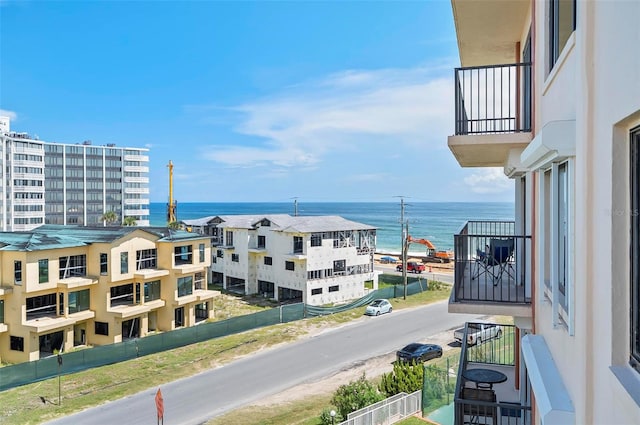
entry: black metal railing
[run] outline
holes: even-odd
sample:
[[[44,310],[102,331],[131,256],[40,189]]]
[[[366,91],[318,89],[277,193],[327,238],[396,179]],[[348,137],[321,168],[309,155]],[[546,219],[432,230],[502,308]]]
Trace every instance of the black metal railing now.
[[[531,409],[528,400],[525,394],[514,390],[517,371],[515,365],[518,354],[518,346],[516,328],[512,325],[496,325],[500,332],[492,333],[492,337],[479,343],[471,334],[476,333],[479,324],[466,323],[464,330],[458,373],[455,391],[455,425],[462,425],[467,423],[484,424],[527,425],[531,424]],[[489,387],[485,386],[481,387],[475,382],[468,381],[464,376],[466,371],[471,364],[475,368],[482,367],[506,372],[507,381]],[[474,345],[468,341],[475,341]],[[524,384],[519,386],[524,389]]]
[[[455,135],[526,132],[531,131],[531,63],[519,63],[515,64],[455,68]]]
[[[454,281],[453,296],[455,302],[491,302],[525,304],[531,304],[531,290],[529,257],[532,249],[530,236],[516,235],[514,221],[468,221],[454,237]]]

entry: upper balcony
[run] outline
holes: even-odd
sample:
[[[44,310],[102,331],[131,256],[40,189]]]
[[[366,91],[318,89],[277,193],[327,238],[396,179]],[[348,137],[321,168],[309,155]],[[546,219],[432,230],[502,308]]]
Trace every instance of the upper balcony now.
[[[455,68],[455,135],[448,137],[448,145],[461,167],[497,167],[506,166],[512,151],[519,153],[526,148],[532,139],[531,124],[531,63],[517,63],[511,64]]]
[[[526,384],[519,382],[519,373],[518,362],[520,345],[515,327],[510,325],[500,325],[500,331],[495,338],[472,345],[468,343],[469,322],[467,323],[463,340],[455,392],[455,425],[478,424],[528,425],[532,423],[531,410],[527,392],[517,388],[525,388]],[[488,376],[484,381],[482,376]]]
[[[454,283],[449,302],[449,312],[456,313],[500,315],[523,317],[531,317],[531,278],[529,257],[532,250],[530,236],[519,235],[515,233],[515,221],[468,221],[454,238]]]

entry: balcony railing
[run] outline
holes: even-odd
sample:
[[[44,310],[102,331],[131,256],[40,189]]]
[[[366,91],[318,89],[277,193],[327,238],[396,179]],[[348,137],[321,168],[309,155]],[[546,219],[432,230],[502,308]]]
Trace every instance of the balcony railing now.
[[[511,221],[468,221],[454,237],[454,279],[453,302],[484,302],[522,304],[531,304],[530,264],[528,260],[531,249],[531,236],[515,235],[515,223]]]
[[[455,68],[455,135],[503,133],[531,132],[531,63],[519,63],[517,64]]]
[[[455,392],[455,425],[472,424],[483,424],[526,425],[531,424],[531,408],[524,382],[517,385],[518,370],[515,365],[519,354],[516,328],[511,325],[500,325],[500,332],[493,339],[485,340],[474,345],[468,345],[469,322],[467,323],[461,349],[460,362]],[[479,382],[474,382],[466,378],[467,372],[473,369],[483,369],[498,372],[506,377],[506,381],[490,384]],[[518,386],[524,390],[517,390]]]

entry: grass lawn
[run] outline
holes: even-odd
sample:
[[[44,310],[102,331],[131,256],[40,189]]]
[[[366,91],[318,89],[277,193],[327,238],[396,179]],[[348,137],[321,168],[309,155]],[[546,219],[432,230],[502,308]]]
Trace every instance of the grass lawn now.
[[[127,396],[181,378],[190,376],[218,365],[228,363],[240,356],[245,355],[266,347],[295,340],[315,327],[327,327],[346,322],[362,317],[364,311],[363,307],[327,316],[312,318],[286,324],[281,324],[203,342],[115,364],[67,375],[61,377],[61,405],[58,407],[58,379],[55,378],[0,392],[0,423],[36,424]],[[314,396],[314,400],[303,400],[290,405],[271,407],[262,411],[251,412],[241,408],[238,413],[243,420],[239,422],[231,422],[231,418],[219,423],[299,424],[311,425],[317,423],[317,417],[324,407],[328,406],[328,401]],[[403,299],[393,299],[394,310],[419,306],[449,298],[450,287],[446,286],[443,290],[423,292]],[[227,301],[219,300],[217,314],[225,318],[256,311],[256,306],[242,306],[242,300],[227,297]],[[247,422],[247,418],[262,418],[256,422]]]

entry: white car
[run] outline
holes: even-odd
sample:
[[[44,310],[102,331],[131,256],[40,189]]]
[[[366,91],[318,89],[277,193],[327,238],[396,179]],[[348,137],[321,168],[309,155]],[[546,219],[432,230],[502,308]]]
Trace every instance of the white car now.
[[[392,306],[390,302],[386,299],[375,299],[371,304],[366,307],[365,314],[368,315],[372,315],[377,316],[381,314],[388,313],[392,313]]]

